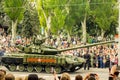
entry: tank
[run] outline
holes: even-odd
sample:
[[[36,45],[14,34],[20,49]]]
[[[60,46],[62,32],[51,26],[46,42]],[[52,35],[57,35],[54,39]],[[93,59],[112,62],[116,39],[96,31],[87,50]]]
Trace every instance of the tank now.
[[[54,69],[56,72],[56,73],[60,73],[66,71],[74,72],[78,70],[83,67],[83,65],[85,61],[86,60],[80,57],[68,55],[62,55],[61,52],[65,51],[72,50],[76,49],[89,47],[101,44],[111,43],[115,41],[112,41],[104,42],[92,44],[81,46],[79,46],[72,48],[63,49],[59,50],[53,47],[43,45],[45,39],[39,40],[41,39],[34,39],[32,44],[25,46],[18,45],[17,47],[22,51],[18,53],[14,53],[6,54],[3,56],[2,55],[2,60],[1,60],[3,65],[9,70],[12,71],[18,71],[23,72],[21,71],[34,72],[40,72],[44,71],[48,73],[53,73]]]

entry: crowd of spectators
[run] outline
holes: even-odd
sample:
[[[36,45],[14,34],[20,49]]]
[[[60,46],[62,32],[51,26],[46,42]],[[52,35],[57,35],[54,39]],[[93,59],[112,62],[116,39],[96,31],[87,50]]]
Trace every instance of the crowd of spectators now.
[[[2,69],[0,69],[0,80],[47,80],[43,78],[38,76],[37,74],[33,73],[27,75],[23,77],[18,76],[14,76],[14,74],[10,73],[6,73],[6,71]],[[74,80],[100,80],[99,75],[95,73],[96,74],[90,73],[86,74],[84,77],[80,74],[77,74],[74,78]],[[120,80],[120,77],[118,76],[119,74],[119,70],[118,70],[116,65],[113,65],[109,74],[108,80]],[[58,76],[56,73],[56,71],[54,71],[53,76],[54,80],[71,80],[71,77],[69,73],[65,72],[60,75],[62,76]]]
[[[61,54],[65,55],[69,55],[81,57],[85,57],[84,56],[87,52],[90,56],[90,67],[104,68],[109,67],[111,70],[112,65],[116,64],[117,66],[118,64],[118,52],[117,43],[114,43],[110,44],[98,45],[87,48],[81,48],[79,49],[66,51],[61,53]],[[18,35],[16,37],[16,43],[14,44],[11,43],[11,36],[10,34],[6,34],[2,28],[0,28],[0,53],[5,50],[6,51],[5,54],[14,52],[18,52],[20,50],[16,48],[15,45],[20,44],[26,46],[26,45],[31,44],[32,38],[30,38],[22,37]],[[68,39],[63,37],[59,37],[59,39],[57,38],[51,38],[53,37],[46,39],[44,45],[51,46],[52,46],[58,49],[63,49],[71,47],[75,47],[83,45],[86,45],[90,43],[88,43],[84,44],[80,39],[75,37],[71,38],[71,39],[69,42]],[[92,43],[97,42],[97,40],[93,39],[94,40],[90,42]],[[79,78],[81,76],[79,75],[78,75]],[[76,80],[78,80],[80,79],[77,79],[77,77],[76,78]],[[2,55],[1,53],[0,55]]]
[[[62,54],[67,55],[71,55],[81,57],[83,57],[86,52],[90,54],[91,58],[90,62],[90,66],[93,67],[103,68],[110,67],[110,65],[114,64],[112,63],[118,64],[118,56],[117,58],[118,51],[117,44],[115,43],[111,44],[109,44],[99,45],[87,48],[81,48],[79,49],[66,51],[61,53]],[[32,38],[28,38],[19,36],[18,34],[16,37],[16,41],[15,43],[17,44],[12,44],[11,41],[11,36],[10,34],[6,34],[3,30],[2,32],[2,28],[0,28],[0,52],[3,48],[3,46],[5,51],[6,49],[6,53],[18,52],[19,50],[19,49],[15,47],[15,45],[20,44],[25,46],[26,45],[30,44],[32,42]],[[69,39],[62,37],[58,38],[60,39],[56,38],[55,39],[51,37],[51,38],[46,39],[45,41],[46,42],[42,44],[49,46],[52,46],[58,49],[63,49],[71,47],[75,47],[79,46],[84,45],[80,39],[75,37],[72,37],[70,41],[67,40]],[[91,40],[92,43],[98,41],[94,39],[93,40],[92,42]],[[87,42],[86,44],[88,44]]]

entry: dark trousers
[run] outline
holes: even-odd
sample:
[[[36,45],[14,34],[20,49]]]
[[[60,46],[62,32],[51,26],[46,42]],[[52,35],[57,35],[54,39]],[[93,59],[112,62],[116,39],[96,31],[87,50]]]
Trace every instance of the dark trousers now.
[[[88,71],[90,67],[90,62],[86,62],[84,65],[84,70],[86,70],[86,67]]]

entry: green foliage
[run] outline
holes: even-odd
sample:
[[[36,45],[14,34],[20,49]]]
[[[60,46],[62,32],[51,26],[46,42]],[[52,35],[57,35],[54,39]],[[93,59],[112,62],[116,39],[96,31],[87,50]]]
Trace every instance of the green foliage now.
[[[39,26],[39,21],[38,17],[37,12],[35,9],[31,9],[33,8],[29,5],[29,9],[28,7],[24,14],[24,16],[25,16],[23,20],[22,27],[21,35],[25,37],[31,37],[31,36],[39,34],[40,29]]]
[[[11,20],[15,22],[16,20],[20,20],[18,21],[22,20],[23,16],[23,13],[25,9],[24,10],[24,6],[26,2],[26,0],[4,0],[4,10],[8,16],[9,16]]]
[[[111,23],[113,22],[117,22],[117,16],[115,16],[119,14],[118,13],[116,9],[114,7],[116,3],[116,0],[99,0],[95,1],[97,0],[92,0],[91,3],[90,7],[91,5],[91,11],[92,9],[95,19],[95,21],[101,29],[105,31],[105,33],[109,33],[107,31],[111,32],[111,26],[112,28]],[[91,4],[94,3],[96,4]],[[114,28],[116,27],[115,25]]]
[[[66,22],[65,25],[66,25],[65,29],[69,31],[70,35],[75,34],[79,36],[81,35],[81,25],[82,27],[81,22],[83,22],[86,16],[87,17],[88,17],[90,12],[90,7],[89,9],[90,5],[89,7],[89,1],[87,0],[71,0],[71,2],[70,2],[68,7],[69,9],[69,13],[66,18]]]
[[[3,24],[4,20],[5,13],[4,15],[3,6],[3,0],[0,0],[0,24],[4,25]]]
[[[23,19],[24,16],[23,15],[25,8],[24,7],[27,1],[28,0],[4,0],[4,10],[7,15],[8,15],[11,20],[11,28],[12,38],[11,42],[14,44],[16,36],[16,32],[18,23],[19,22]]]
[[[44,27],[44,29],[51,32],[55,34],[58,34],[59,30],[63,27],[65,22],[66,12],[64,9],[64,6],[58,6],[61,5],[65,5],[65,4],[67,0],[61,0],[63,1],[59,0],[36,0],[36,7],[38,12],[39,18],[40,23],[41,27]],[[48,28],[48,26],[50,26],[50,31]],[[50,18],[50,23],[49,21]]]
[[[83,21],[86,13],[87,15],[89,12],[89,4],[88,0],[72,0],[70,4],[71,5],[70,8],[70,14],[72,14],[72,18],[76,20],[76,22],[78,22],[79,24],[80,21]],[[80,20],[79,23],[78,21],[79,19]]]
[[[36,10],[34,8],[33,10],[33,6],[29,6],[25,7],[26,1],[28,0],[3,0],[4,2],[4,11],[2,11],[2,6],[1,9],[0,13],[5,11],[11,20],[15,22],[17,19],[19,23],[19,21],[23,20],[21,32],[23,35],[24,36],[28,37],[34,35],[35,33],[35,35],[40,33],[40,29],[43,27],[45,32],[45,29],[48,34],[49,30],[53,35],[59,35],[59,32],[62,31],[67,33],[71,35],[74,35],[81,36],[82,31],[81,26],[82,26],[81,24],[85,19],[86,17],[87,23],[86,21],[87,29],[87,33],[91,36],[98,36],[102,33],[101,32],[100,30],[104,30],[105,34],[106,37],[108,33],[109,35],[113,34],[116,34],[116,27],[118,25],[117,21],[118,15],[118,10],[114,7],[116,7],[116,0],[34,0],[30,0],[30,2],[34,2],[35,1],[35,4]],[[1,18],[0,19],[1,24],[3,22]],[[50,29],[48,28],[49,26],[50,28]],[[24,21],[23,19],[24,16]],[[25,14],[24,12],[25,10]],[[39,22],[38,20],[39,18]],[[115,31],[113,31],[114,29]],[[1,3],[0,5],[1,6]]]
[[[4,15],[3,11],[2,0],[0,0],[0,24],[3,24],[3,15]]]
[[[100,30],[101,30],[98,25],[95,21],[95,19],[94,15],[90,14],[92,15],[89,15],[88,19],[87,17],[87,23],[86,21],[87,28],[86,26],[87,29],[87,33],[91,36],[95,36],[96,38],[99,34],[100,36]]]
[[[61,30],[65,24],[66,14],[63,10],[59,8],[55,8],[52,16],[51,27],[51,32],[55,34],[58,34],[59,30]]]

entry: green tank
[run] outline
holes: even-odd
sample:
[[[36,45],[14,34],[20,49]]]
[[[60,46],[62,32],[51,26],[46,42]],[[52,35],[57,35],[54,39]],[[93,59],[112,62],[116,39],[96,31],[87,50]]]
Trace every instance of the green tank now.
[[[34,72],[32,71],[37,72],[39,72],[44,71],[48,73],[52,73],[54,70],[58,73],[60,73],[64,71],[68,71],[73,72],[78,70],[83,67],[83,65],[85,61],[83,58],[75,56],[67,55],[62,55],[61,52],[65,51],[72,50],[80,48],[84,48],[93,46],[101,44],[111,43],[115,41],[110,41],[98,43],[92,44],[81,46],[76,47],[72,48],[64,49],[59,50],[53,47],[43,45],[45,39],[39,40],[41,39],[35,39],[30,45],[24,46],[18,45],[17,47],[23,52],[6,54],[3,57],[2,55],[2,60],[1,60],[3,64],[8,70],[13,71],[19,71],[23,72],[21,71]]]

